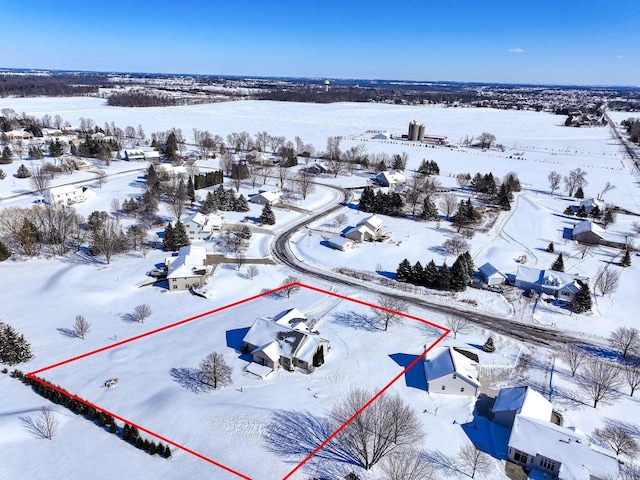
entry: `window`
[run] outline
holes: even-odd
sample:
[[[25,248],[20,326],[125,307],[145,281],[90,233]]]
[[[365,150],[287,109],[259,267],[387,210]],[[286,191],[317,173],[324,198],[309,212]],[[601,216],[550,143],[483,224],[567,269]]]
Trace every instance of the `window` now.
[[[464,392],[464,387],[461,387],[460,392]]]
[[[516,450],[514,450],[514,460],[517,462],[524,463],[522,464],[527,464],[528,460],[528,455],[520,451]]]
[[[443,392],[446,388],[444,384],[441,388],[441,389]]]
[[[453,379],[456,379],[457,377],[458,376],[454,373],[453,375]]]
[[[178,287],[178,285],[173,285],[173,289],[177,289]]]
[[[540,462],[540,467],[548,470],[553,472],[556,470],[557,464],[557,463],[553,461],[546,458],[541,457]]]

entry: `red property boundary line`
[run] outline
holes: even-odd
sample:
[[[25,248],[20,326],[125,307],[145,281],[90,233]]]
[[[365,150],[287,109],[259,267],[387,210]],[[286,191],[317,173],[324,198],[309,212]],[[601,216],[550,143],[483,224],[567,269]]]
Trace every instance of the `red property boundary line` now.
[[[197,315],[171,324],[115,343],[45,367],[28,373],[25,376],[43,385],[112,417],[137,428],[138,430],[147,434],[241,478],[247,480],[253,479],[218,462],[131,421],[68,392],[36,376],[38,374],[117,347],[202,318],[290,288],[300,287],[323,294],[372,308],[389,312],[433,327],[443,332],[440,336],[405,368],[393,378],[376,394],[314,450],[281,480],[288,480],[314,456],[332,440],[359,415],[390,388],[395,382],[401,378],[427,355],[429,351],[445,338],[450,333],[450,329],[418,317],[390,309],[297,282],[294,282]]]

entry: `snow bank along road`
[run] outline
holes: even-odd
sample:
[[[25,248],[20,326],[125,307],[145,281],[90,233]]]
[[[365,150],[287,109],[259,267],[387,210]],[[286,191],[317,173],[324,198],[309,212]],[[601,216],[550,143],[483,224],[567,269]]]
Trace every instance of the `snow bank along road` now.
[[[342,193],[342,200],[324,210],[290,226],[279,234],[276,239],[273,254],[276,261],[308,276],[335,284],[340,284],[368,292],[379,293],[402,299],[414,306],[444,314],[452,314],[466,319],[471,322],[495,332],[523,341],[539,345],[550,346],[556,343],[571,343],[600,346],[589,339],[573,335],[569,332],[545,327],[527,324],[481,312],[464,309],[448,305],[443,305],[413,296],[390,291],[385,287],[355,279],[327,270],[322,270],[312,267],[297,259],[290,249],[289,242],[293,235],[311,223],[340,209],[352,199],[352,192],[338,187],[323,184],[323,187],[332,188]]]

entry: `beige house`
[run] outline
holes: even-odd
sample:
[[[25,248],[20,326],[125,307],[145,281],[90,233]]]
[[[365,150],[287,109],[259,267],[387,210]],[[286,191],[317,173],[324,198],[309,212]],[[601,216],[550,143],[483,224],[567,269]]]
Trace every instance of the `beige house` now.
[[[219,215],[211,214],[205,215],[199,212],[197,212],[184,219],[182,223],[183,223],[188,236],[190,240],[205,240],[210,238],[213,232],[221,229],[222,225],[222,219]]]
[[[276,371],[281,367],[293,372],[297,368],[312,372],[323,364],[330,347],[329,341],[321,337],[318,332],[308,327],[306,316],[296,308],[282,312],[272,319],[257,319],[243,338],[243,349],[251,353],[253,362],[265,367],[271,371]]]
[[[372,215],[361,220],[355,227],[352,227],[345,232],[344,236],[347,238],[359,243],[366,241],[370,241],[374,240],[380,236],[382,232],[382,219],[376,215]]]
[[[205,285],[212,272],[212,267],[206,265],[206,249],[203,247],[190,245],[190,246],[181,247],[177,256],[168,257],[164,260],[167,268],[167,279],[170,291],[176,291],[187,290],[193,287],[199,287]]]

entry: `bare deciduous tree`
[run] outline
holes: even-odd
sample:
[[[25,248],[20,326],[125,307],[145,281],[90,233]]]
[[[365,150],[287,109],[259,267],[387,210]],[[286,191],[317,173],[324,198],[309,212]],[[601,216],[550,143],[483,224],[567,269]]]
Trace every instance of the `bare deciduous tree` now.
[[[452,193],[445,193],[439,198],[438,205],[444,215],[446,216],[447,220],[450,220],[451,215],[457,210],[458,206],[457,196]]]
[[[297,190],[300,194],[303,200],[306,200],[308,194],[313,192],[315,187],[313,180],[313,176],[309,172],[303,171],[299,171],[296,176],[295,179]]]
[[[593,245],[585,243],[577,243],[574,248],[577,253],[580,254],[580,258],[583,259],[590,252],[593,247]]]
[[[84,340],[86,336],[90,330],[90,323],[81,315],[77,315],[75,318],[75,322],[72,328],[73,333],[78,337]]]
[[[569,366],[572,376],[575,376],[576,371],[589,360],[590,357],[580,348],[578,346],[569,344],[559,345],[557,352],[557,357]]]
[[[59,422],[53,411],[46,407],[42,407],[41,410],[40,416],[34,420],[30,417],[19,417],[20,420],[25,429],[38,438],[42,438],[52,440],[57,433],[59,426]]]
[[[623,386],[623,381],[619,367],[612,363],[602,360],[594,360],[582,366],[577,377],[577,382],[580,389],[593,403],[593,408],[597,408],[598,403],[614,399],[617,395],[617,390]]]
[[[602,200],[604,195],[608,192],[616,188],[615,185],[613,185],[608,182],[607,181],[605,185],[603,188],[600,192],[597,197],[598,200]]]
[[[44,191],[48,189],[51,182],[51,177],[49,173],[43,170],[43,168],[35,166],[32,170],[32,174],[30,178],[31,185],[38,194],[43,195]]]
[[[612,270],[608,265],[599,268],[595,278],[594,283],[595,287],[599,290],[602,296],[613,293],[617,288],[619,284],[620,278],[620,272],[616,270]]]
[[[423,435],[419,420],[413,408],[405,404],[399,395],[392,396],[388,394],[383,394],[370,403],[372,393],[359,389],[353,389],[345,400],[333,407],[331,416],[338,425],[346,425],[336,439],[347,448],[361,461],[362,467],[368,470],[380,461],[395,451],[400,451],[413,446],[422,439]],[[360,414],[354,417],[366,404],[367,406]]]
[[[594,430],[591,437],[598,443],[602,445],[610,448],[614,451],[616,455],[626,455],[630,457],[635,457],[640,451],[640,445],[626,429],[620,426],[611,424]]]
[[[383,325],[383,330],[387,331],[389,326],[393,324],[397,324],[401,323],[404,317],[398,312],[406,312],[408,308],[408,303],[404,300],[397,298],[380,294],[377,298],[376,304],[378,308],[372,308],[373,313],[378,321]]]
[[[579,188],[584,188],[588,183],[585,177],[586,177],[587,172],[582,170],[581,168],[579,168],[570,171],[568,176],[565,176],[563,180],[564,181],[568,196],[573,196],[574,192]]]
[[[475,474],[478,473],[482,475],[487,475],[492,469],[492,464],[488,455],[475,447],[473,444],[465,444],[460,447],[458,454],[460,462],[464,468],[466,468],[472,472],[468,474],[471,478],[475,478]]]
[[[345,225],[348,220],[348,218],[346,214],[344,213],[340,213],[342,214],[337,215],[334,221],[338,228],[340,228],[344,225]]]
[[[100,169],[96,174],[95,180],[98,187],[98,188],[102,188],[104,185],[108,180],[107,174],[104,170]]]
[[[144,323],[144,322],[147,318],[151,316],[152,312],[152,311],[149,305],[145,304],[139,304],[141,305],[137,305],[134,309],[134,316],[140,323]]]
[[[384,480],[434,480],[437,478],[434,466],[426,462],[422,452],[411,449],[404,449],[402,450],[397,450],[388,455],[382,462],[382,470],[384,473]]]
[[[454,255],[458,255],[467,251],[469,251],[470,247],[468,241],[461,236],[457,236],[446,239],[442,246],[446,251]]]
[[[471,324],[464,318],[459,316],[453,315],[448,315],[445,321],[446,326],[449,328],[454,335],[454,339],[456,339],[458,333],[467,333],[471,328]]]
[[[294,276],[287,276],[281,284],[281,287],[285,287],[282,290],[286,295],[289,299],[292,294],[297,292],[300,288],[300,286],[296,285],[299,281],[298,277]]]
[[[249,279],[253,280],[259,274],[259,270],[257,266],[253,265],[251,265],[247,267],[247,275]]]
[[[229,385],[231,382],[232,369],[225,361],[223,356],[217,352],[213,352],[206,357],[200,364],[198,375],[199,380],[215,389]]]
[[[561,175],[555,171],[553,171],[549,173],[548,178],[551,191],[551,194],[553,194],[555,190],[559,188],[560,183],[562,179]]]
[[[628,354],[637,350],[640,349],[640,331],[633,327],[628,327],[623,326],[619,327],[609,335],[608,340],[609,344],[614,348],[620,350],[625,360]]]
[[[630,396],[633,396],[636,389],[640,388],[640,362],[636,362],[627,364],[623,367],[623,375],[626,381],[630,388]]]

